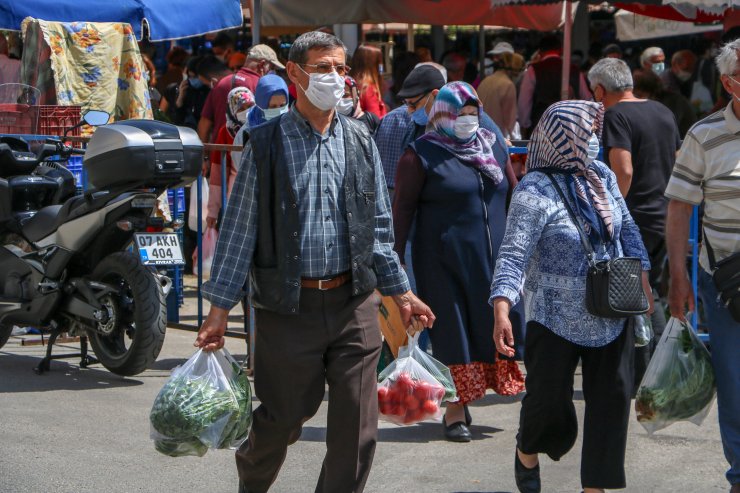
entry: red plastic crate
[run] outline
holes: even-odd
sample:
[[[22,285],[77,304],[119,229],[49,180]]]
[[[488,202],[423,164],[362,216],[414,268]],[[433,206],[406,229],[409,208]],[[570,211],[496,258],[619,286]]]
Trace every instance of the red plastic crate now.
[[[37,134],[37,127],[39,111],[39,106],[11,103],[2,103],[0,106],[0,133],[5,134]]]
[[[78,124],[81,120],[81,108],[77,106],[43,105],[39,107],[39,122],[38,124],[39,134],[51,136],[63,136],[66,129],[70,128]],[[80,136],[80,129],[79,127],[68,133],[68,136]]]

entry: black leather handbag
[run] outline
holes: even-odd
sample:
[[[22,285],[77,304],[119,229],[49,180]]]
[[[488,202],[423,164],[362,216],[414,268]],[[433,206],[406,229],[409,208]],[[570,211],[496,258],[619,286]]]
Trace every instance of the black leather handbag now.
[[[740,322],[740,251],[718,262],[716,262],[713,250],[704,231],[704,241],[706,245],[712,278],[721,300],[729,311],[732,317],[736,322]]]
[[[621,257],[609,260],[596,260],[596,255],[580,221],[573,210],[560,187],[552,175],[547,174],[562,200],[570,217],[577,229],[588,259],[588,269],[586,281],[586,309],[593,315],[605,318],[624,318],[645,313],[649,310],[649,303],[642,286],[642,274],[641,259],[634,257]]]

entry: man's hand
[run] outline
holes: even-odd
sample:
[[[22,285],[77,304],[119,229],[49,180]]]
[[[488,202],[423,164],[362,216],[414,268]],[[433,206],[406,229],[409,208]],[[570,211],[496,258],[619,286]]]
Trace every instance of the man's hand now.
[[[209,313],[198,333],[194,346],[202,349],[206,351],[215,351],[223,348],[225,342],[224,335],[226,330],[229,311],[215,306],[211,306]]]
[[[654,297],[652,292],[652,288],[649,282],[649,271],[642,271],[642,286],[649,303],[649,309],[647,313],[651,316],[653,314],[655,309],[654,304]]]
[[[686,306],[689,312],[695,312],[694,299],[694,295],[692,286],[685,272],[683,274],[675,275],[671,273],[670,283],[668,297],[668,302],[671,316],[675,317],[682,321],[685,321]]]
[[[207,217],[206,220],[206,224],[207,228],[215,228],[215,227],[217,223],[217,218],[211,217]]]
[[[184,79],[180,84],[178,88],[178,95],[176,101],[176,107],[181,108],[184,104],[185,98],[188,90],[190,86],[188,80]]]
[[[494,301],[494,326],[493,337],[496,348],[498,352],[508,357],[513,357],[515,353],[513,332],[512,325],[509,318],[510,304],[508,300],[504,298],[496,298]]]
[[[426,328],[432,328],[436,318],[431,309],[410,291],[405,293],[400,295],[393,295],[392,297],[399,309],[403,324],[407,327],[407,331],[411,336]]]

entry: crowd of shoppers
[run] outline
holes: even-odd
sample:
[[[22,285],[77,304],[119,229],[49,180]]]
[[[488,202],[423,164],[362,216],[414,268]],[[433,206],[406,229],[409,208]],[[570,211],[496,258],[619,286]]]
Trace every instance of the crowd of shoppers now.
[[[579,430],[573,401],[573,375],[580,361],[586,406],[581,457],[581,482],[586,493],[626,487],[624,465],[630,401],[665,324],[661,287],[670,272],[670,313],[680,318],[694,305],[685,263],[689,217],[695,205],[704,203],[704,232],[718,262],[740,251],[740,233],[737,177],[740,172],[740,44],[726,43],[713,65],[708,54],[647,48],[631,68],[618,45],[608,46],[571,67],[567,101],[559,101],[563,50],[557,36],[545,36],[528,65],[510,42],[498,41],[489,52],[488,73],[476,74],[471,60],[458,50],[445,53],[436,64],[424,46],[393,61],[393,83],[386,83],[384,53],[374,45],[362,44],[350,55],[337,37],[318,31],[298,37],[285,61],[268,45],[256,45],[241,56],[224,37],[213,42],[213,54],[188,59],[175,49],[156,85],[164,87],[163,110],[177,123],[196,128],[204,141],[239,147],[223,159],[215,152],[203,167],[212,180],[207,222],[221,231],[211,279],[203,288],[212,308],[196,342],[208,350],[222,346],[227,314],[249,288],[258,318],[255,388],[260,401],[250,437],[236,454],[242,492],[267,491],[276,477],[288,446],[300,436],[302,423],[316,412],[327,383],[330,397],[327,451],[317,491],[363,491],[378,436],[374,386],[380,344],[375,289],[394,298],[411,332],[426,328],[432,354],[450,369],[460,401],[446,404],[441,433],[449,441],[470,442],[473,417],[468,406],[492,389],[501,395],[524,392],[513,469],[520,492],[542,492],[538,454],[558,460],[573,447]],[[584,305],[587,259],[575,222],[583,226],[599,258],[637,257],[641,260],[643,289],[650,302],[655,339],[645,349],[635,349],[627,320],[594,316]],[[738,323],[718,300],[708,255],[703,247],[699,285],[717,379],[721,436],[730,468],[727,477],[733,493],[740,492]],[[514,174],[508,151],[509,140],[531,136],[523,179]],[[222,161],[227,164],[227,183],[220,183]],[[222,186],[227,186],[228,205],[220,204]],[[709,112],[707,100],[718,111],[693,124]],[[525,381],[516,359],[524,359]]]

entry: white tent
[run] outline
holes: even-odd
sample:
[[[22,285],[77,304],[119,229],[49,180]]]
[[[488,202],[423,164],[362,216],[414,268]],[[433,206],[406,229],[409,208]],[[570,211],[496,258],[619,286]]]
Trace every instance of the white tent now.
[[[722,31],[722,25],[696,25],[692,23],[660,19],[644,16],[623,10],[619,10],[614,16],[617,34],[617,38],[622,42],[681,35],[700,33],[714,31]]]

